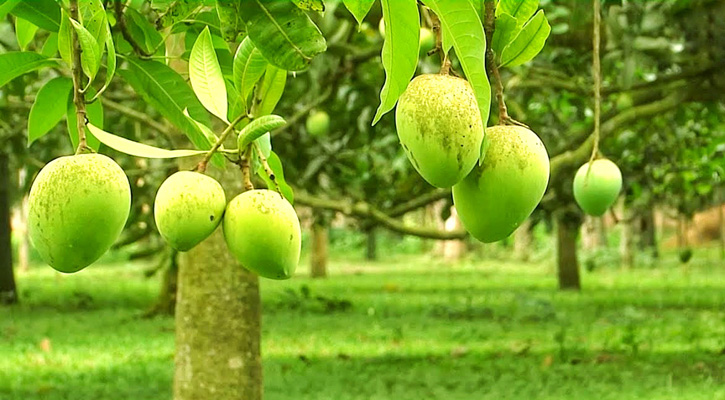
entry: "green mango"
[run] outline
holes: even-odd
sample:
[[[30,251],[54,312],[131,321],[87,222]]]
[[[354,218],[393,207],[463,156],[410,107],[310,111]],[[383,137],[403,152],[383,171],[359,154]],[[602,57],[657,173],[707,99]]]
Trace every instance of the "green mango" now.
[[[265,278],[281,280],[291,278],[299,262],[301,247],[301,234],[299,220],[292,205],[277,192],[265,189],[244,192],[233,199],[227,207],[223,223],[223,228],[226,242],[229,249],[242,266]]]
[[[514,232],[523,221],[528,218],[541,200],[548,184],[550,171],[548,154],[543,144],[537,135],[527,128],[516,126],[495,126],[486,129],[486,139],[489,144],[482,166],[478,166],[461,182],[453,187],[452,191],[454,204],[464,228],[473,236],[480,241],[488,243],[504,239]]]
[[[622,177],[621,172],[615,163],[607,159],[596,159],[591,164],[591,169],[589,163],[584,164],[578,169],[573,182],[573,192],[575,200],[583,211],[588,214],[594,216],[601,216],[614,204],[617,199],[622,186]]]
[[[425,74],[414,78],[400,97],[396,110],[396,126],[399,139],[408,158],[422,177],[433,186],[444,188],[453,186],[467,176],[477,162],[484,134],[482,121],[475,97],[470,85],[466,80],[448,75],[434,74]]]
[[[212,234],[221,222],[226,206],[226,198],[222,186],[214,179],[201,173],[189,171],[179,171],[167,178],[158,189],[154,204],[154,216],[157,227],[161,235],[170,246],[179,251],[188,251]]]
[[[99,154],[82,154],[57,158],[49,163],[40,171],[32,185],[29,196],[28,228],[31,241],[44,261],[56,270],[66,273],[77,272],[99,259],[114,243],[124,228],[130,212],[131,198],[130,184],[121,167],[110,158]]]
[[[329,115],[324,111],[316,111],[309,114],[305,125],[308,133],[312,136],[323,136],[329,134],[330,120]]]

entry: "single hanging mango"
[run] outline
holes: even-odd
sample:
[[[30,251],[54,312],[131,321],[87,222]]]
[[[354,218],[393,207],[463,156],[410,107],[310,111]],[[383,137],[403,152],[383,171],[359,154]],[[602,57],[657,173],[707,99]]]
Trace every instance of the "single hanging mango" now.
[[[616,201],[622,186],[622,176],[621,172],[615,163],[607,159],[596,159],[591,163],[586,163],[579,168],[575,176],[573,183],[573,192],[575,200],[582,210],[586,213],[593,216],[602,216]]]

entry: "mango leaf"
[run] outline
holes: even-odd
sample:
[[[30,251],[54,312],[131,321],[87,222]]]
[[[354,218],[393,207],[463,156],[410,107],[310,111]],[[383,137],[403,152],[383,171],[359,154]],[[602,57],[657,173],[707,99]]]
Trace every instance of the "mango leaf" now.
[[[196,0],[177,0],[166,7],[165,11],[160,15],[156,22],[157,28],[162,29],[173,25],[187,18],[202,6],[203,4]]]
[[[294,192],[285,179],[281,161],[278,155],[270,150],[270,154],[267,158],[267,162],[275,177],[275,181],[277,182],[284,197],[292,204],[294,204]],[[268,189],[273,190],[277,190],[274,184],[267,174],[263,166],[260,166],[256,173],[265,181]]]
[[[281,117],[277,115],[267,115],[258,118],[252,121],[241,130],[238,136],[238,147],[240,151],[245,148],[251,143],[259,138],[263,135],[272,131],[285,125],[286,121]]]
[[[264,78],[258,89],[257,97],[259,101],[259,105],[255,111],[255,117],[259,117],[270,114],[274,109],[281,98],[286,84],[287,71],[276,67],[272,65],[268,65]]]
[[[102,50],[105,44],[107,32],[106,25],[108,24],[107,15],[102,3],[101,0],[80,0],[79,5],[82,24],[96,40],[98,47]]]
[[[255,144],[258,146],[265,157],[269,157],[272,149],[271,146],[271,137],[270,133],[267,133],[255,140]]]
[[[26,0],[18,3],[11,11],[11,14],[29,21],[39,27],[52,32],[58,32],[60,26],[61,6],[54,0]]]
[[[184,115],[192,122],[197,126],[202,133],[212,145],[216,143],[219,138],[209,127],[191,117],[189,114],[187,109],[184,109]],[[217,152],[212,156],[211,161],[213,165],[221,169],[225,169],[226,165],[223,155]],[[224,148],[223,144],[220,149]]]
[[[47,57],[55,57],[58,51],[58,33],[50,33],[46,39],[45,43],[43,45],[40,53]]]
[[[247,37],[241,43],[234,57],[233,72],[234,84],[240,94],[245,104],[254,87],[266,70],[268,63],[259,50],[254,45],[251,40]]]
[[[508,14],[516,19],[518,28],[519,27],[523,26],[534,14],[538,8],[539,0],[500,0],[496,8],[496,17],[497,17],[503,14]],[[498,28],[497,24],[496,28]]]
[[[440,20],[442,28],[448,30],[451,34],[451,38],[455,51],[476,98],[483,123],[485,129],[489,116],[491,101],[491,89],[486,72],[485,61],[486,42],[482,24],[477,12],[469,1],[425,0],[425,4],[434,11]],[[482,146],[481,161],[484,154],[485,146]]]
[[[76,108],[73,102],[73,97],[71,94],[67,101],[67,111],[66,120],[69,136],[74,149],[78,147],[79,141],[77,123]],[[99,126],[103,126],[104,120],[104,114],[102,105],[100,99],[86,105],[86,117],[90,122]],[[86,125],[85,129],[87,145],[94,150],[98,150],[100,146],[100,142],[89,130]],[[95,93],[94,89],[90,87],[86,94],[88,98],[92,97]]]
[[[448,54],[453,46],[451,34],[448,30],[441,27],[442,37],[442,43],[441,44],[445,53]]]
[[[309,11],[313,11],[322,12],[325,10],[325,6],[323,0],[291,0],[297,7],[303,10]]]
[[[21,0],[0,0],[0,20],[5,20],[8,13],[10,13],[12,10]]]
[[[75,20],[71,19],[70,21],[75,31],[81,46],[81,63],[83,71],[88,78],[92,81],[95,77],[99,69],[102,53],[95,38],[88,30]]]
[[[161,44],[163,40],[160,34],[150,22],[145,17],[132,7],[126,7],[124,13],[128,31],[136,43],[140,45],[142,49],[148,53],[154,53]]]
[[[503,13],[496,17],[494,34],[492,40],[492,48],[499,59],[506,46],[518,35],[521,30],[521,26],[517,26],[517,20],[509,14]]]
[[[540,10],[523,28],[513,41],[504,49],[501,58],[501,66],[513,67],[525,63],[532,59],[542,50],[551,31],[551,28],[544,14],[543,10]]]
[[[58,47],[61,57],[66,63],[68,66],[72,66],[72,43],[71,39],[72,37],[71,33],[73,28],[71,27],[70,18],[68,14],[63,10],[62,13],[58,35]]]
[[[105,25],[106,33],[105,44],[107,51],[106,79],[105,80],[104,85],[99,91],[100,94],[107,89],[111,82],[115,74],[117,66],[117,61],[116,57],[115,46],[111,32],[110,26],[107,22]]]
[[[376,0],[343,0],[344,5],[348,10],[354,17],[358,23],[358,25],[362,24],[363,20],[369,12],[373,5]]]
[[[134,57],[126,57],[128,69],[119,70],[118,73],[144,100],[185,134],[198,149],[207,150],[211,148],[212,144],[194,123],[190,122],[184,114],[184,109],[188,109],[189,114],[193,119],[206,125],[210,125],[209,116],[183,77],[162,62],[142,60]]]
[[[226,79],[224,81],[226,89],[228,105],[228,110],[227,117],[229,121],[234,121],[240,114],[245,113],[246,104],[243,104],[241,97],[230,80]]]
[[[269,63],[286,70],[295,71],[305,69],[310,63],[315,55],[326,51],[326,41],[317,27],[304,12],[289,1],[279,1],[263,2],[259,0],[250,0],[245,2],[240,15],[245,21],[248,34],[252,41]]]
[[[235,42],[239,35],[246,31],[246,24],[242,17],[243,10],[242,9],[248,5],[244,2],[237,0],[216,0],[216,8],[220,23],[222,36],[226,42]]]
[[[89,123],[87,127],[103,144],[120,152],[137,157],[161,159],[176,158],[201,155],[207,153],[202,150],[169,150],[159,148],[133,141],[107,132]]]
[[[383,17],[386,34],[382,51],[382,61],[386,74],[386,80],[380,94],[381,103],[371,124],[375,125],[383,115],[392,109],[414,75],[418,61],[419,35],[419,15],[416,0],[382,0]],[[469,4],[467,0],[461,3]]]
[[[64,77],[57,77],[47,82],[38,92],[34,102],[31,107],[28,119],[28,146],[47,133],[62,120],[66,113],[66,105],[73,86],[71,79]]]
[[[16,36],[19,46],[22,51],[25,51],[30,42],[34,39],[35,34],[39,28],[32,23],[22,18],[16,17],[15,22],[15,30]]]
[[[203,32],[199,35],[191,51],[189,63],[189,74],[192,88],[203,106],[213,114],[222,120],[227,122],[227,99],[223,76],[221,70],[212,42],[212,37],[208,27],[206,27]]]
[[[44,56],[34,52],[7,52],[0,55],[0,88],[10,81],[19,76],[34,70],[45,67],[56,66],[56,62]]]

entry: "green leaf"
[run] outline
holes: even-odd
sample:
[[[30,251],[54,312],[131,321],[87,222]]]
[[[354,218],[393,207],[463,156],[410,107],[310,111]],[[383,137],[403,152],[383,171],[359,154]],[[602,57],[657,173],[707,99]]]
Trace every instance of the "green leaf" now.
[[[246,114],[245,110],[246,104],[242,104],[241,96],[239,94],[232,83],[227,79],[224,80],[225,84],[227,96],[228,106],[228,110],[227,117],[230,122],[234,120],[243,113]]]
[[[317,27],[304,12],[289,1],[281,1],[263,2],[259,0],[251,0],[244,3],[245,7],[240,10],[242,18],[246,21],[248,35],[268,62],[280,68],[291,71],[296,71],[304,69],[309,65],[315,55],[325,51],[326,47],[325,39]]]
[[[240,151],[245,148],[251,143],[265,134],[270,132],[285,125],[286,121],[282,117],[275,115],[265,115],[254,120],[244,127],[240,132],[238,136],[238,147]]]
[[[102,49],[105,44],[107,32],[106,26],[108,25],[107,15],[102,3],[101,0],[80,0],[79,5],[82,24],[91,34],[96,39],[99,49]]]
[[[159,148],[133,141],[107,132],[89,123],[87,127],[103,144],[120,152],[137,157],[147,158],[164,159],[194,156],[205,154],[206,152],[202,150],[169,150]]]
[[[292,189],[286,181],[284,175],[282,164],[278,155],[272,151],[267,158],[268,165],[274,174],[275,179],[279,186],[283,196],[292,204],[294,204],[294,194]],[[274,184],[267,175],[263,166],[260,166],[257,173],[265,182],[269,190],[277,190]]]
[[[477,101],[483,123],[485,129],[489,116],[491,101],[491,89],[486,72],[485,63],[486,42],[483,27],[477,12],[471,3],[467,1],[425,0],[425,4],[433,10],[439,18],[443,28],[450,32],[454,49],[468,80],[471,85]],[[486,149],[483,145],[482,151]]]
[[[269,157],[271,152],[271,136],[268,132],[257,139],[255,140],[255,144],[258,146],[265,157]]]
[[[39,28],[30,22],[22,18],[16,17],[15,22],[15,28],[16,36],[19,46],[21,50],[25,51],[30,42],[34,39],[35,34]]]
[[[63,10],[58,35],[58,47],[61,57],[66,63],[68,66],[72,66],[72,43],[71,39],[72,37],[71,33],[72,31],[69,15]]]
[[[303,10],[309,11],[313,11],[322,12],[325,10],[325,6],[323,0],[291,0],[297,7]]]
[[[492,41],[492,48],[496,55],[500,58],[501,55],[506,46],[518,35],[521,30],[521,27],[517,25],[516,19],[508,14],[504,13],[496,16],[495,29]]]
[[[126,7],[124,14],[126,18],[127,30],[137,44],[138,43],[142,49],[148,53],[154,53],[162,43],[163,39],[160,34],[150,22],[145,17],[132,7]]]
[[[204,108],[182,76],[162,62],[142,60],[134,57],[126,57],[128,69],[117,72],[144,100],[185,134],[198,149],[207,150],[211,148],[212,144],[194,123],[190,122],[184,114],[184,109],[188,109],[189,114],[196,120],[208,126],[210,125],[209,117]]]
[[[220,22],[222,35],[225,41],[230,42],[236,42],[238,36],[246,31],[246,23],[242,18],[243,8],[247,6],[244,2],[237,0],[216,0],[216,6],[217,12]]]
[[[73,86],[71,79],[64,77],[56,77],[45,84],[38,92],[35,100],[30,110],[28,121],[28,146],[47,133],[62,120],[66,113],[66,105]]]
[[[45,67],[56,66],[56,62],[44,56],[34,52],[7,52],[0,55],[0,87],[19,76],[34,70]]]
[[[499,0],[496,10],[496,17],[503,14],[508,14],[516,19],[518,28],[519,27],[523,26],[534,14],[538,8],[539,0]]]
[[[105,45],[107,50],[107,54],[106,77],[105,82],[102,88],[99,92],[105,91],[109,86],[115,74],[117,66],[117,61],[115,49],[115,45],[113,39],[110,28],[110,26],[107,22],[105,25],[106,33]]]
[[[8,13],[10,13],[12,10],[21,0],[0,0],[0,20],[5,20]]]
[[[257,97],[259,101],[259,105],[255,113],[255,117],[259,117],[270,114],[274,109],[281,98],[286,84],[287,71],[276,67],[272,65],[268,65],[262,84],[259,87]]]
[[[66,119],[69,136],[74,149],[78,147],[79,141],[76,114],[76,108],[73,102],[73,96],[69,96],[67,103],[67,112]],[[102,105],[100,99],[98,99],[92,103],[86,105],[86,117],[89,122],[103,127],[104,119],[104,114]],[[100,148],[100,142],[89,130],[87,125],[85,128],[87,146],[96,151]],[[94,89],[91,86],[86,94],[86,99],[92,98],[95,93]]]
[[[47,38],[41,50],[41,54],[47,57],[55,57],[58,51],[58,33],[50,33]]]
[[[513,67],[522,64],[531,60],[542,50],[551,31],[551,28],[544,14],[543,10],[540,10],[523,28],[513,41],[503,51],[501,58],[501,66]]]
[[[453,46],[451,34],[448,30],[441,27],[442,37],[442,42],[441,44],[445,53],[448,54]]]
[[[157,20],[157,28],[166,28],[175,24],[187,18],[202,6],[203,4],[196,0],[176,0],[163,12]]]
[[[52,32],[58,32],[60,26],[61,6],[54,0],[26,0],[20,2],[12,9],[11,13],[16,16],[27,20],[39,27]]]
[[[95,77],[99,69],[102,53],[95,38],[88,30],[75,20],[71,19],[70,21],[75,31],[81,46],[81,63],[83,71],[88,78],[92,81]]]
[[[377,123],[383,115],[392,109],[414,75],[418,61],[419,37],[419,17],[417,4],[415,0],[382,0],[383,17],[386,34],[382,51],[382,60],[386,75],[386,80],[380,94],[381,103],[373,120],[373,126]]]
[[[358,23],[358,25],[362,24],[363,20],[369,12],[373,5],[376,0],[344,0],[343,2],[345,6],[354,17]]]
[[[203,106],[213,114],[223,121],[227,121],[227,99],[223,76],[221,70],[212,42],[211,34],[207,26],[203,32],[199,35],[191,51],[189,63],[189,74],[192,88]]]
[[[247,37],[242,42],[237,50],[234,58],[233,71],[234,83],[245,104],[254,87],[266,70],[268,63],[259,50],[254,45],[251,40]]]

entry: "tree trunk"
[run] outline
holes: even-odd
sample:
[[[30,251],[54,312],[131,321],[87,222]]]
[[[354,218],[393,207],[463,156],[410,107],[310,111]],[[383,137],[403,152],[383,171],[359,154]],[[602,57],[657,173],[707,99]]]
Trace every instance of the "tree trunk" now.
[[[0,152],[0,304],[8,305],[18,303],[17,291],[14,277],[12,253],[10,214],[10,196],[9,159],[6,154]]]
[[[17,252],[18,258],[18,268],[22,271],[28,271],[29,267],[29,256],[30,246],[27,226],[28,206],[28,196],[26,195],[23,199],[18,212],[18,224],[20,227],[17,232],[19,239]]]
[[[520,261],[525,262],[529,261],[530,257],[532,240],[531,223],[531,219],[526,219],[515,232],[514,239],[514,250],[515,258]]]
[[[446,260],[460,260],[466,254],[466,243],[462,240],[448,240],[443,242],[443,258]],[[445,231],[457,231],[462,229],[462,224],[454,206],[451,206],[451,215],[445,222],[444,227]]]
[[[659,256],[657,243],[654,210],[651,206],[643,210],[640,216],[640,246],[641,250],[648,252],[655,258]]]
[[[622,267],[626,269],[631,269],[633,266],[633,226],[631,209],[630,209],[623,200],[621,203],[621,216],[622,220],[619,223],[621,228],[620,235],[620,246],[619,246],[621,262]]]
[[[313,278],[325,278],[327,275],[328,253],[328,244],[329,240],[328,235],[328,227],[325,222],[324,219],[317,215],[315,215],[312,225],[312,236],[311,234],[312,247],[310,259],[310,276]]]
[[[559,287],[563,290],[580,290],[581,286],[580,282],[579,267],[577,257],[577,237],[581,223],[581,217],[575,213],[570,211],[563,211],[557,214],[557,252],[558,274]]]
[[[377,247],[376,228],[371,226],[366,232],[366,260],[373,261],[377,259]]]

